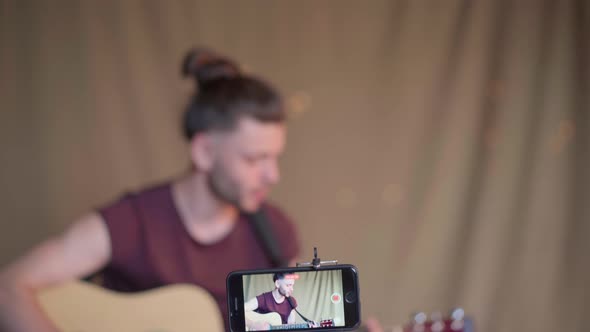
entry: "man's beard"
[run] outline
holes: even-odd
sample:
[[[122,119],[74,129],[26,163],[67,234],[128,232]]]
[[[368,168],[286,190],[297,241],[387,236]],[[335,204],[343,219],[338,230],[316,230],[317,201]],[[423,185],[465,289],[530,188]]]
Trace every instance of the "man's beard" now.
[[[280,287],[278,290],[281,295],[285,297],[288,297],[286,293],[287,292],[284,292]]]
[[[232,205],[242,211],[242,208],[240,202],[238,186],[233,182],[220,165],[216,165],[208,175],[207,178],[207,184],[212,194],[219,200],[225,203]]]

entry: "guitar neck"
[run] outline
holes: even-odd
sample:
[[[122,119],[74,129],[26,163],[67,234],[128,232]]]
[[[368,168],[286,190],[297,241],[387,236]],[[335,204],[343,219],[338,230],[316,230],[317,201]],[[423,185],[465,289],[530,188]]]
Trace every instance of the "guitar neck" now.
[[[270,330],[276,330],[295,329],[299,329],[308,328],[308,324],[284,324],[282,325],[278,325],[270,326]]]

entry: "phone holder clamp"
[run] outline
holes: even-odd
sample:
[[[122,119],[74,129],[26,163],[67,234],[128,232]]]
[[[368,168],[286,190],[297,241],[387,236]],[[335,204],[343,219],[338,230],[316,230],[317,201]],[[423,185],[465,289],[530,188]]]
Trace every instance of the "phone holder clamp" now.
[[[317,269],[323,265],[337,265],[339,261],[335,260],[321,261],[317,254],[317,247],[314,247],[314,257],[311,262],[297,262],[296,265],[298,267],[312,267],[315,269]]]

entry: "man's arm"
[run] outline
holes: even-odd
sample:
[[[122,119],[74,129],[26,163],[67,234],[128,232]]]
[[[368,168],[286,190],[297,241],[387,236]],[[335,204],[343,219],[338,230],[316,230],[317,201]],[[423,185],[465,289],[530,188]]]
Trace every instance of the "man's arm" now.
[[[295,309],[292,309],[288,317],[287,323],[290,324],[295,324],[295,322],[296,314]]]
[[[247,317],[245,317],[245,323],[248,330],[270,330],[270,324],[266,322],[262,321],[253,321],[251,320]],[[251,312],[257,309],[258,309],[259,304],[258,303],[257,297],[255,297],[245,302],[244,307],[245,312]]]
[[[56,329],[43,313],[36,298],[36,291],[43,288],[88,275],[100,269],[111,259],[111,249],[109,233],[101,216],[96,213],[91,213],[79,219],[61,235],[47,240],[34,248],[17,260],[0,271],[0,331],[56,331]]]
[[[254,297],[246,302],[244,305],[244,310],[247,311],[254,311],[254,310],[258,309],[258,302],[257,297]]]

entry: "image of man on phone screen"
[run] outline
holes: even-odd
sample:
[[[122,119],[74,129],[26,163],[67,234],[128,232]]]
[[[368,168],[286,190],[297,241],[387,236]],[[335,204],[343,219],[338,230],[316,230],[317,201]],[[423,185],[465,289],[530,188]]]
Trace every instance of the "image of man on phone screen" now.
[[[271,291],[266,292],[252,298],[245,303],[244,308],[246,315],[246,325],[249,330],[269,330],[272,325],[291,324],[295,324],[295,320],[297,304],[296,298],[292,297],[295,282],[298,276],[296,274],[280,273],[276,273],[272,275],[275,288]],[[278,320],[277,313],[280,318],[280,323]]]

